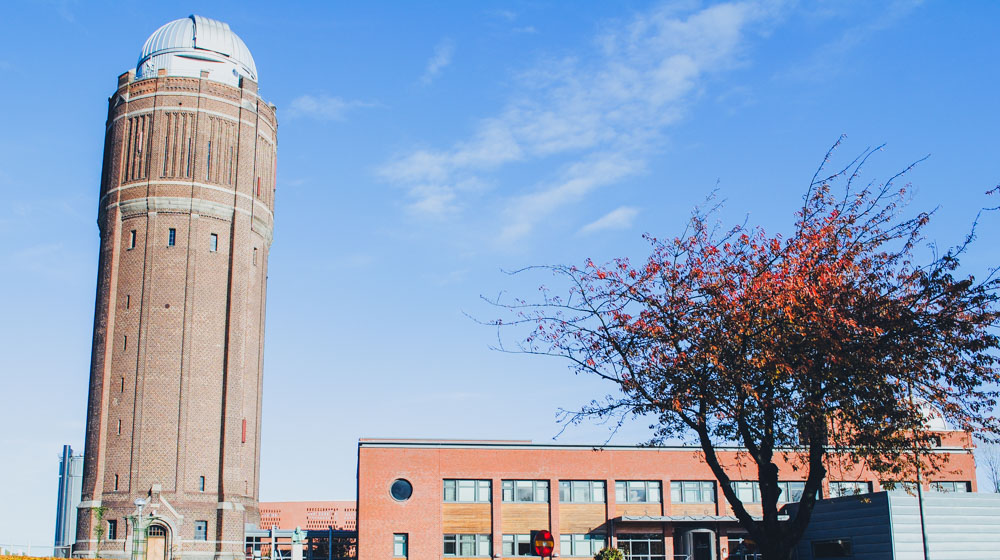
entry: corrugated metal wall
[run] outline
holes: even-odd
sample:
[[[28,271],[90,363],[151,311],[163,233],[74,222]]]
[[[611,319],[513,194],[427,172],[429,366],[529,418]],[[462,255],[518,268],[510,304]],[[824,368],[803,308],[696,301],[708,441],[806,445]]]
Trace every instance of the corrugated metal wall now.
[[[808,528],[797,549],[799,560],[812,560],[812,542],[850,538],[852,542],[853,560],[892,560],[892,545],[889,527],[889,505],[886,493],[836,498],[822,501],[815,508]]]
[[[929,556],[929,560],[1000,560],[1000,494],[958,493],[946,493],[926,492],[923,497]],[[892,522],[891,529],[896,554],[894,560],[924,560],[917,498],[903,493],[892,492],[888,494]]]

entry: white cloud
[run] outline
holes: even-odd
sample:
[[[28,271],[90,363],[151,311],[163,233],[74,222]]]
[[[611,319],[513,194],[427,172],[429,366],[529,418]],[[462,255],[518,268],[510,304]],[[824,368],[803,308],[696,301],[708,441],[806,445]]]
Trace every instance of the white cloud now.
[[[606,214],[600,218],[584,226],[580,231],[581,234],[589,234],[605,230],[618,230],[630,228],[635,217],[637,216],[639,209],[634,207],[622,206]]]
[[[443,69],[451,63],[454,51],[454,45],[450,40],[444,39],[435,48],[434,52],[427,64],[425,71],[421,78],[421,82],[425,85],[430,84],[440,73]]]
[[[289,117],[305,117],[323,120],[343,120],[348,112],[356,108],[373,107],[373,103],[358,101],[345,100],[339,97],[327,95],[310,95],[306,94],[295,98],[290,104],[288,113]]]
[[[470,190],[458,185],[493,183],[496,174],[511,166],[529,164],[544,170],[531,192],[500,192],[503,223],[500,239],[510,243],[530,233],[539,221],[570,204],[581,201],[592,191],[643,172],[648,158],[657,152],[668,127],[677,121],[704,86],[704,76],[733,67],[741,62],[746,35],[753,27],[774,18],[769,4],[733,1],[687,12],[673,5],[661,7],[605,27],[589,49],[582,50],[577,56],[546,60],[522,72],[510,97],[497,114],[480,119],[472,134],[446,148],[421,148],[397,155],[378,169],[381,177],[408,190],[413,212],[440,215],[443,207],[456,215],[468,202]]]

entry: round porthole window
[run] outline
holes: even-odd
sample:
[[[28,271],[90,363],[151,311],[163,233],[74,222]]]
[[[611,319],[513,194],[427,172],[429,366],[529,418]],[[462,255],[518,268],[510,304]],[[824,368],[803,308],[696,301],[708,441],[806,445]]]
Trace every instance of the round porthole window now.
[[[390,493],[395,500],[402,501],[408,500],[412,494],[412,486],[409,481],[402,479],[397,479],[391,484]]]

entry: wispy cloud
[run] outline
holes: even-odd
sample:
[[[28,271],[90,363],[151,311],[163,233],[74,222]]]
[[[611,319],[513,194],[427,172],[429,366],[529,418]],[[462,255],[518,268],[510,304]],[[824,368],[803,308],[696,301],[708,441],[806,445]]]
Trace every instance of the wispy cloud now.
[[[421,83],[428,85],[439,75],[441,71],[451,63],[454,51],[454,45],[451,40],[445,39],[440,42],[435,48],[432,56],[428,62],[425,70],[421,78]]]
[[[353,100],[346,100],[339,97],[327,95],[312,95],[306,94],[295,98],[289,105],[288,117],[304,117],[322,120],[338,121],[343,120],[349,112],[357,108],[372,107],[376,105],[375,103]]]
[[[876,6],[873,17],[863,19],[861,23],[851,26],[845,26],[844,30],[818,49],[805,62],[798,62],[785,75],[791,78],[810,81],[830,79],[850,67],[850,61],[855,51],[874,36],[885,30],[895,26],[923,4],[924,0],[893,0]],[[849,8],[846,4],[830,3],[822,6],[814,7],[810,13],[813,17],[825,20],[846,17],[856,18],[856,10]]]
[[[616,230],[627,229],[631,227],[634,219],[639,212],[638,208],[626,206],[622,206],[606,214],[600,218],[584,226],[580,231],[581,234],[590,234],[605,230]]]
[[[411,212],[432,215],[460,212],[472,191],[464,185],[492,185],[501,171],[516,164],[531,164],[544,171],[529,192],[500,192],[502,225],[499,240],[509,243],[529,234],[542,219],[582,199],[595,190],[643,172],[649,158],[658,151],[668,128],[682,117],[688,105],[699,95],[707,75],[728,69],[742,61],[747,34],[756,26],[775,17],[770,4],[736,2],[713,5],[696,11],[685,11],[675,5],[664,6],[605,27],[589,48],[575,56],[543,61],[522,72],[503,109],[495,115],[480,119],[473,134],[445,149],[417,149],[396,156],[378,169],[381,177],[408,190]]]

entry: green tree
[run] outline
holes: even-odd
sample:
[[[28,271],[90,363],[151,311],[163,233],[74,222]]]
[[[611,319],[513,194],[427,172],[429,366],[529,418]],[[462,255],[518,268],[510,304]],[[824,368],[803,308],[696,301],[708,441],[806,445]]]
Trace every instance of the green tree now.
[[[843,170],[825,177],[822,165],[810,184],[789,235],[771,235],[743,224],[726,230],[713,226],[712,211],[696,210],[683,234],[667,242],[650,236],[651,256],[635,267],[624,257],[605,265],[531,267],[551,272],[568,291],[564,296],[543,288],[540,301],[494,301],[514,315],[496,323],[502,328],[531,327],[513,351],[567,358],[575,371],[593,375],[617,385],[617,392],[568,416],[569,422],[631,414],[656,417],[654,443],[682,437],[697,442],[738,520],[758,544],[765,560],[787,560],[806,528],[830,460],[842,457],[898,480],[919,469],[941,468],[941,454],[923,453],[937,441],[925,422],[929,408],[937,411],[956,428],[994,439],[1000,431],[994,412],[998,396],[998,280],[992,272],[980,280],[959,274],[959,259],[975,236],[971,233],[958,247],[920,259],[916,252],[931,213],[904,216],[905,188],[894,186],[903,172],[883,184],[858,185],[858,172],[873,151],[867,151]],[[736,494],[718,447],[739,444],[759,483],[763,517],[755,520]],[[790,461],[805,474],[805,487],[796,518],[779,522],[779,463]]]

